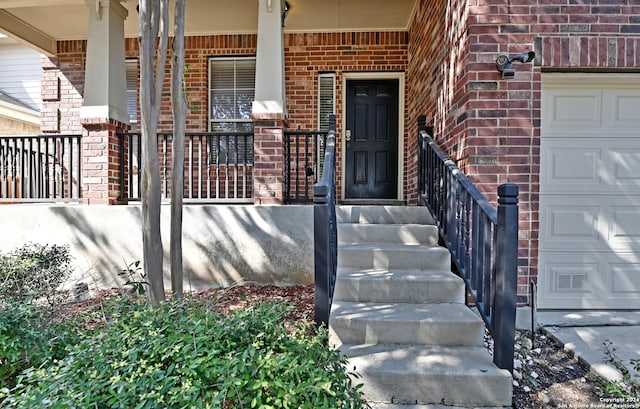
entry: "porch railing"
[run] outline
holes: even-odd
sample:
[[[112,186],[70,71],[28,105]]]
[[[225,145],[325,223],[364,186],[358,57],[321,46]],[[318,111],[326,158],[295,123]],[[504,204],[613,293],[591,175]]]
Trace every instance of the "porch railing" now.
[[[0,136],[0,202],[75,202],[81,200],[81,160],[82,156],[81,141],[81,135],[36,135],[34,136]]]
[[[335,284],[337,267],[337,237],[335,164],[336,160],[335,143],[335,132],[336,128],[335,115],[329,115],[329,130],[326,140],[321,180],[313,186],[314,198],[314,264],[315,298],[315,325],[328,327],[329,317]]]
[[[465,282],[469,293],[473,296],[477,307],[494,341],[494,363],[501,368],[513,371],[517,281],[518,233],[518,186],[514,184],[504,184],[498,187],[498,205],[496,210],[482,194],[443,152],[432,139],[425,124],[425,116],[419,118],[419,203],[428,207],[435,219],[442,239],[451,252],[454,267]]]
[[[198,202],[253,203],[253,133],[221,133],[220,132],[185,133],[184,202]],[[124,133],[119,135],[120,175],[120,201],[141,201],[141,174],[142,150],[140,133]],[[160,132],[158,136],[158,152],[161,176],[162,197],[167,200],[171,195],[171,148],[173,136],[171,132]]]
[[[313,187],[322,171],[324,154],[327,135],[327,131],[293,131],[287,130],[284,135],[285,145],[285,203],[290,204],[304,204],[313,202]]]

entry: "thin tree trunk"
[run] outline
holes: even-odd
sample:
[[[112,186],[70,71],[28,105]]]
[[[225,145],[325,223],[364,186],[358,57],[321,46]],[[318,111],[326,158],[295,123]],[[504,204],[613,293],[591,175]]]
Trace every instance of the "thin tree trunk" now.
[[[183,294],[182,232],[184,169],[185,131],[186,123],[186,98],[183,79],[184,75],[184,33],[185,11],[185,0],[175,0],[175,6],[171,88],[174,129],[172,144],[172,175],[171,208],[170,250],[171,272],[171,290],[174,298],[181,298]]]
[[[162,93],[162,84],[164,79],[168,39],[167,27],[168,23],[168,0],[139,0],[140,52],[140,93],[141,127],[143,151],[142,160],[142,222],[144,273],[149,283],[149,302],[155,306],[165,299],[163,276],[163,250],[160,227],[161,199],[161,189],[157,142],[157,131]],[[157,54],[157,69],[154,71],[154,60]],[[157,52],[155,47],[160,35]]]

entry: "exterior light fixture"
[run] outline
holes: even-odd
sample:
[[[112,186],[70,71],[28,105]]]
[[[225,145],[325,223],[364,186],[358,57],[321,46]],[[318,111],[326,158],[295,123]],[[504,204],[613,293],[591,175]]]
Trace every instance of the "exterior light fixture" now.
[[[285,20],[288,15],[290,8],[290,4],[287,2],[289,1],[284,1],[282,7],[282,27],[286,26],[285,25]]]
[[[535,52],[531,51],[526,51],[510,58],[508,55],[504,54],[499,55],[496,59],[496,67],[498,71],[502,73],[502,78],[506,79],[515,78],[515,70],[512,65],[513,62],[516,61],[523,63],[527,63],[532,61],[535,57]]]

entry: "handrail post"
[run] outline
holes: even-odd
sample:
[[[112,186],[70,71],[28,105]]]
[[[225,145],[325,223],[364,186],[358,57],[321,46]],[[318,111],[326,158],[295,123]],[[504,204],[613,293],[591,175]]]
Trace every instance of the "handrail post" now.
[[[315,306],[314,318],[317,328],[323,325],[328,327],[329,309],[329,281],[328,277],[329,253],[328,255],[329,242],[328,231],[325,226],[327,226],[329,219],[327,203],[328,190],[324,185],[314,185],[314,272]]]
[[[516,184],[509,183],[498,186],[497,232],[496,255],[496,275],[493,325],[493,332],[495,341],[494,354],[494,363],[501,368],[513,371],[517,282],[518,234],[518,201],[519,189]]]

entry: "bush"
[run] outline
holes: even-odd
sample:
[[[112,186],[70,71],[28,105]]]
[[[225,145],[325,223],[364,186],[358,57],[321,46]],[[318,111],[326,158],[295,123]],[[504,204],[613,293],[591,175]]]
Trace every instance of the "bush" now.
[[[0,307],[0,389],[14,387],[16,375],[29,367],[37,367],[53,360],[63,358],[66,354],[66,346],[74,343],[79,338],[79,334],[71,323],[64,325],[49,321],[42,315],[40,310],[29,304],[22,304],[10,302]]]
[[[165,408],[359,408],[364,405],[358,386],[354,386],[344,367],[346,361],[324,344],[324,332],[314,335],[307,325],[285,322],[286,308],[281,305],[266,303],[225,316],[208,312],[205,307],[188,300],[180,302],[172,301],[155,308],[124,301],[115,305],[105,326],[93,336],[87,336],[69,350],[68,356],[45,367],[29,369],[18,378],[18,384],[3,403],[6,408],[38,407],[43,408]]]
[[[72,269],[70,252],[68,246],[34,244],[29,243],[5,255],[0,254],[0,296],[15,301],[30,301],[44,297],[52,304],[54,300],[57,288],[70,276]]]

